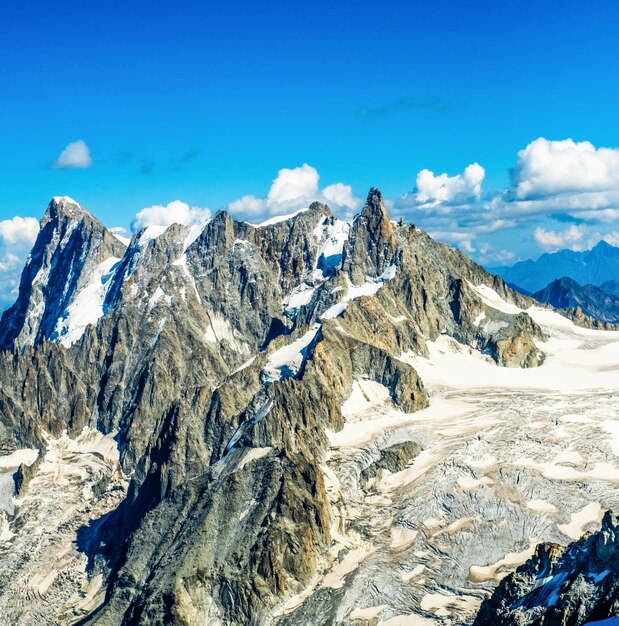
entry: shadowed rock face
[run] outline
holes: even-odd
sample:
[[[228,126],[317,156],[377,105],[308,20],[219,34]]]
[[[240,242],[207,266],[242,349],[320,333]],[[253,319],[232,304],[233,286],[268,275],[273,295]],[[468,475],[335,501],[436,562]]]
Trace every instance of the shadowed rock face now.
[[[331,567],[334,516],[326,489],[324,464],[329,432],[343,428],[342,406],[359,378],[384,386],[396,406],[408,413],[428,406],[427,392],[415,369],[400,358],[403,353],[427,354],[426,342],[446,333],[464,344],[487,352],[501,365],[525,367],[539,364],[544,357],[533,341],[543,333],[525,313],[504,313],[488,305],[475,287],[485,283],[515,307],[527,308],[531,303],[458,252],[437,243],[416,227],[391,223],[379,191],[372,188],[365,206],[348,231],[318,202],[290,219],[257,228],[220,212],[197,233],[177,224],[154,236],[147,230],[136,234],[127,249],[80,206],[52,201],[22,280],[19,300],[2,318],[2,346],[13,348],[0,354],[0,441],[3,449],[45,447],[47,439],[94,429],[116,437],[119,468],[129,479],[124,500],[81,534],[91,574],[104,580],[96,602],[66,609],[61,579],[51,585],[42,612],[51,622],[102,624],[268,624],[280,622],[280,606]],[[93,278],[95,266],[117,255],[119,259],[102,293],[102,316],[64,348],[50,331]],[[414,458],[416,446],[384,451],[385,468],[404,465]],[[49,279],[36,281],[43,268]],[[28,623],[19,614],[14,623]]]
[[[565,547],[555,544],[539,544],[534,556],[514,573],[503,579],[492,596],[482,604],[473,626],[578,626],[616,616],[619,612],[619,529],[617,517],[608,511],[604,517],[600,531],[586,535],[580,540]]]

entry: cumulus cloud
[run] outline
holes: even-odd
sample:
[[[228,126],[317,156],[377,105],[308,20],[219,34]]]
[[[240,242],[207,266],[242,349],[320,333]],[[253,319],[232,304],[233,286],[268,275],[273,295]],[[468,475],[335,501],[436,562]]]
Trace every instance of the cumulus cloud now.
[[[540,246],[550,251],[555,251],[563,248],[578,249],[582,248],[579,244],[585,233],[585,227],[581,225],[573,225],[566,230],[559,232],[546,230],[541,227],[537,227],[534,232],[534,237]]]
[[[504,188],[491,192],[483,190],[485,169],[475,162],[458,175],[436,174],[426,168],[417,174],[415,189],[394,202],[395,215],[403,215],[428,231],[441,233],[443,242],[453,243],[469,253],[475,247],[475,259],[480,260],[487,257],[482,251],[482,239],[495,241],[506,238],[503,231],[520,230],[518,248],[528,248],[530,255],[539,249],[548,250],[564,247],[581,248],[598,233],[596,229],[603,224],[609,231],[619,220],[619,149],[598,147],[587,141],[577,142],[571,139],[553,140],[540,137],[518,152],[510,184]],[[557,232],[548,222],[573,223],[577,227]],[[458,239],[446,237],[445,233],[458,233]],[[502,251],[498,247],[492,254],[496,257]]]
[[[252,195],[246,195],[232,202],[228,206],[228,208],[231,213],[235,215],[241,215],[247,217],[259,216],[265,213],[266,209],[266,204],[265,200],[256,197]]]
[[[81,139],[67,145],[61,152],[57,158],[52,162],[50,167],[53,169],[83,169],[90,168],[93,163],[88,145]]]
[[[301,167],[280,169],[265,198],[261,198],[251,195],[246,195],[232,202],[228,206],[229,211],[237,216],[249,219],[279,215],[307,207],[314,201],[320,201],[326,203],[334,210],[352,211],[360,207],[362,200],[354,195],[351,186],[340,183],[330,185],[320,190],[319,185],[319,174],[315,168],[304,163]]]
[[[536,199],[573,192],[581,193],[606,191],[619,189],[619,149],[595,148],[589,141],[575,142],[571,139],[553,141],[540,137],[526,146],[523,150],[519,151],[514,180],[514,191],[518,199]]]
[[[17,299],[20,276],[28,255],[39,231],[39,222],[34,218],[17,216],[0,222],[0,312],[10,305]]]
[[[444,173],[437,175],[427,169],[421,170],[416,176],[416,201],[423,207],[432,207],[443,203],[448,204],[458,204],[479,199],[482,189],[482,185],[485,175],[485,169],[476,162],[466,167],[463,173],[451,177]]]
[[[317,170],[307,164],[303,164],[302,166],[291,169],[285,168],[280,169],[277,176],[273,181],[267,196],[267,205],[285,205],[291,202],[295,202],[299,199],[312,197],[318,195],[318,186],[319,176]]]
[[[186,225],[194,224],[202,222],[208,219],[211,214],[210,210],[206,208],[191,206],[179,200],[175,200],[165,205],[154,205],[143,209],[137,213],[132,223],[132,229],[136,231],[148,226],[154,225],[167,227],[175,223]]]
[[[29,217],[24,218],[19,216],[16,216],[11,219],[0,221],[0,240],[6,245],[32,245],[36,239],[39,229],[39,222],[35,218]]]
[[[354,196],[351,185],[346,185],[342,183],[336,183],[326,187],[322,190],[322,194],[327,202],[328,203],[352,210],[360,207],[361,199],[355,196]]]

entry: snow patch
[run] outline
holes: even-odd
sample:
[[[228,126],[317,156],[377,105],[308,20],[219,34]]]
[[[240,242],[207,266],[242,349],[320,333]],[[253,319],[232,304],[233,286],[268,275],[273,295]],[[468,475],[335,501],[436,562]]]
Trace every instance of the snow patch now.
[[[300,338],[274,352],[270,357],[263,371],[265,375],[266,380],[270,383],[294,376],[298,373],[306,359],[309,349],[315,338],[320,328],[320,324],[315,324],[314,327],[307,332]]]
[[[308,208],[303,208],[293,213],[285,215],[280,215],[272,217],[258,224],[250,224],[258,228],[260,228],[276,224],[282,222],[286,221],[308,210]]]
[[[187,265],[187,258],[186,254],[182,254],[177,260],[172,263],[172,265],[180,268],[187,279],[191,287],[192,287],[197,300],[200,302],[200,295],[197,288],[194,277],[192,276]]]
[[[158,287],[153,295],[149,300],[148,305],[148,310],[149,312],[156,306],[159,301],[163,299],[169,304],[170,304],[172,300],[172,296],[166,295],[164,291],[161,287]]]
[[[236,369],[233,371],[231,375],[233,375],[245,369],[251,365],[255,360],[257,356],[253,356]]]
[[[476,583],[480,583],[490,581],[499,581],[507,575],[508,571],[524,563],[534,554],[538,540],[534,538],[530,540],[529,547],[520,552],[507,553],[502,559],[492,564],[485,566],[471,566],[469,569],[469,581]]]
[[[152,225],[142,230],[139,236],[138,241],[138,246],[143,247],[148,244],[152,240],[157,238],[161,235],[167,230],[168,226]]]
[[[356,415],[364,413],[388,401],[391,397],[389,389],[383,385],[374,381],[365,379],[355,379],[352,384],[352,390],[350,395],[341,407],[343,418],[350,418]]]
[[[505,321],[501,320],[490,320],[484,325],[484,329],[488,334],[492,335],[498,332],[504,328],[509,327],[509,323]]]
[[[324,242],[318,253],[316,261],[316,265],[315,269],[323,276],[325,275],[341,264],[344,246],[349,236],[350,224],[342,220],[334,219],[333,223],[329,225],[329,221],[326,216],[319,225],[314,230],[314,235],[316,239],[321,240],[325,238]]]
[[[119,266],[120,259],[111,256],[96,267],[89,283],[80,290],[57,323],[52,338],[58,340],[64,347],[68,348],[80,339],[88,326],[96,324],[104,314],[104,302],[114,275]]]
[[[126,237],[114,232],[112,232],[113,236],[122,243],[126,246],[128,247],[131,241],[130,237]]]
[[[571,519],[568,524],[558,525],[557,528],[564,534],[574,540],[580,539],[584,532],[584,528],[588,525],[594,523],[600,524],[603,514],[603,510],[599,503],[595,502],[586,506],[579,511],[571,515]]]
[[[542,327],[550,339],[537,345],[547,356],[541,366],[531,368],[512,368],[500,367],[489,357],[474,349],[459,343],[448,335],[440,335],[435,342],[427,342],[429,359],[410,353],[403,353],[400,358],[415,367],[424,383],[443,387],[463,389],[475,389],[495,387],[505,389],[538,389],[570,393],[578,391],[607,389],[612,390],[617,388],[616,373],[619,369],[619,332],[582,329],[555,312],[533,307],[526,312]],[[614,428],[609,420],[607,428]]]
[[[51,199],[57,204],[67,203],[75,205],[81,208],[81,205],[69,196],[55,196]]]
[[[302,286],[293,291],[286,301],[284,301],[285,309],[288,312],[293,312],[310,302],[316,290],[316,288],[305,285]]]
[[[0,456],[0,469],[17,469],[22,464],[28,466],[32,465],[38,457],[39,453],[39,449],[32,449],[27,448],[16,450],[8,455]]]
[[[209,343],[220,343],[225,339],[235,350],[239,351],[243,349],[242,343],[237,339],[235,331],[229,321],[224,318],[221,314],[214,312],[209,313],[210,325],[202,337]]]
[[[198,223],[189,226],[188,232],[184,240],[183,245],[183,256],[187,250],[199,237],[210,220],[205,220]]]
[[[237,466],[236,471],[240,471],[248,464],[255,460],[257,460],[266,456],[273,450],[273,447],[270,446],[266,447],[261,447],[248,449],[247,453],[243,457]]]
[[[507,302],[492,288],[483,284],[476,286],[470,283],[468,283],[472,288],[481,298],[484,303],[488,306],[504,313],[514,315],[522,312],[522,309],[512,304]]]
[[[329,308],[321,315],[321,319],[325,320],[337,317],[345,310],[350,302],[363,296],[374,296],[380,289],[386,281],[394,278],[397,270],[396,265],[391,265],[375,280],[366,282],[358,286],[354,286],[349,283],[347,292],[343,299]]]

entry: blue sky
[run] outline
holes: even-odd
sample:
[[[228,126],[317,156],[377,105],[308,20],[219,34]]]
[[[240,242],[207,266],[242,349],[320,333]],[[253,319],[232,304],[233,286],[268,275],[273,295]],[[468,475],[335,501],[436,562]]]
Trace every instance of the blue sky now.
[[[533,188],[539,211],[514,204],[510,171],[532,170],[527,159],[520,163],[518,153],[536,139],[588,141],[596,148],[619,146],[616,104],[619,100],[617,23],[619,4],[605,1],[471,2],[189,2],[88,2],[1,2],[0,6],[0,169],[1,175],[0,220],[31,216],[39,219],[52,195],[69,195],[86,206],[109,226],[128,226],[139,210],[180,200],[194,207],[223,208],[246,194],[264,200],[280,170],[309,164],[320,174],[320,188],[342,182],[359,198],[374,184],[392,201],[392,213],[401,213],[487,264],[531,256],[561,245],[584,246],[597,237],[613,238],[619,230],[613,218],[614,197],[577,200],[579,212],[567,211],[548,184]],[[417,174],[425,169],[454,178],[475,162],[485,169],[481,190],[464,182],[464,192],[417,196]],[[79,139],[87,145],[89,167],[62,167],[61,151]],[[614,157],[594,151],[591,162],[614,181]],[[286,204],[261,201],[252,215],[283,210]],[[570,179],[583,151],[576,147],[563,171]],[[584,214],[588,201],[607,211],[603,220]],[[553,158],[531,167],[539,183],[539,167],[555,168]],[[6,255],[13,226],[0,229]],[[481,233],[479,222],[508,224]],[[586,191],[608,193],[608,184],[602,175],[601,187]],[[496,211],[497,197],[506,205]]]

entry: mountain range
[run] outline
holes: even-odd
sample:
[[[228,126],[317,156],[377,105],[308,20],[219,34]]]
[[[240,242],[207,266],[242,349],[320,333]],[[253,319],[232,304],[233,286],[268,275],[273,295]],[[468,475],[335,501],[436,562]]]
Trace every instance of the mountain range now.
[[[573,315],[578,308],[586,315],[602,322],[608,322],[615,323],[619,321],[619,298],[604,291],[600,288],[593,285],[580,285],[570,278],[564,277],[553,281],[543,289],[534,293],[532,297],[540,302],[547,303],[558,309],[562,309]]]
[[[530,293],[536,292],[543,289],[554,280],[567,276],[581,285],[590,284],[601,288],[607,292],[617,296],[617,287],[619,279],[619,248],[602,240],[590,250],[584,251],[574,251],[566,249],[553,253],[545,253],[536,260],[528,260],[519,262],[512,266],[490,268],[491,272],[501,276],[506,282],[517,286]]]
[[[351,223],[338,219],[322,202],[257,226],[235,220],[223,210],[201,225],[142,228],[127,245],[74,200],[59,196],[50,202],[21,278],[18,299],[0,319],[0,618],[7,624],[331,626],[467,624],[501,614],[506,602],[485,603],[503,578],[534,556],[537,543],[565,545],[600,527],[605,511],[619,506],[615,413],[619,333],[589,329],[518,292],[456,250],[439,243],[414,225],[390,220],[380,190],[372,188],[361,212]],[[569,623],[583,624],[607,605],[592,604]]]

